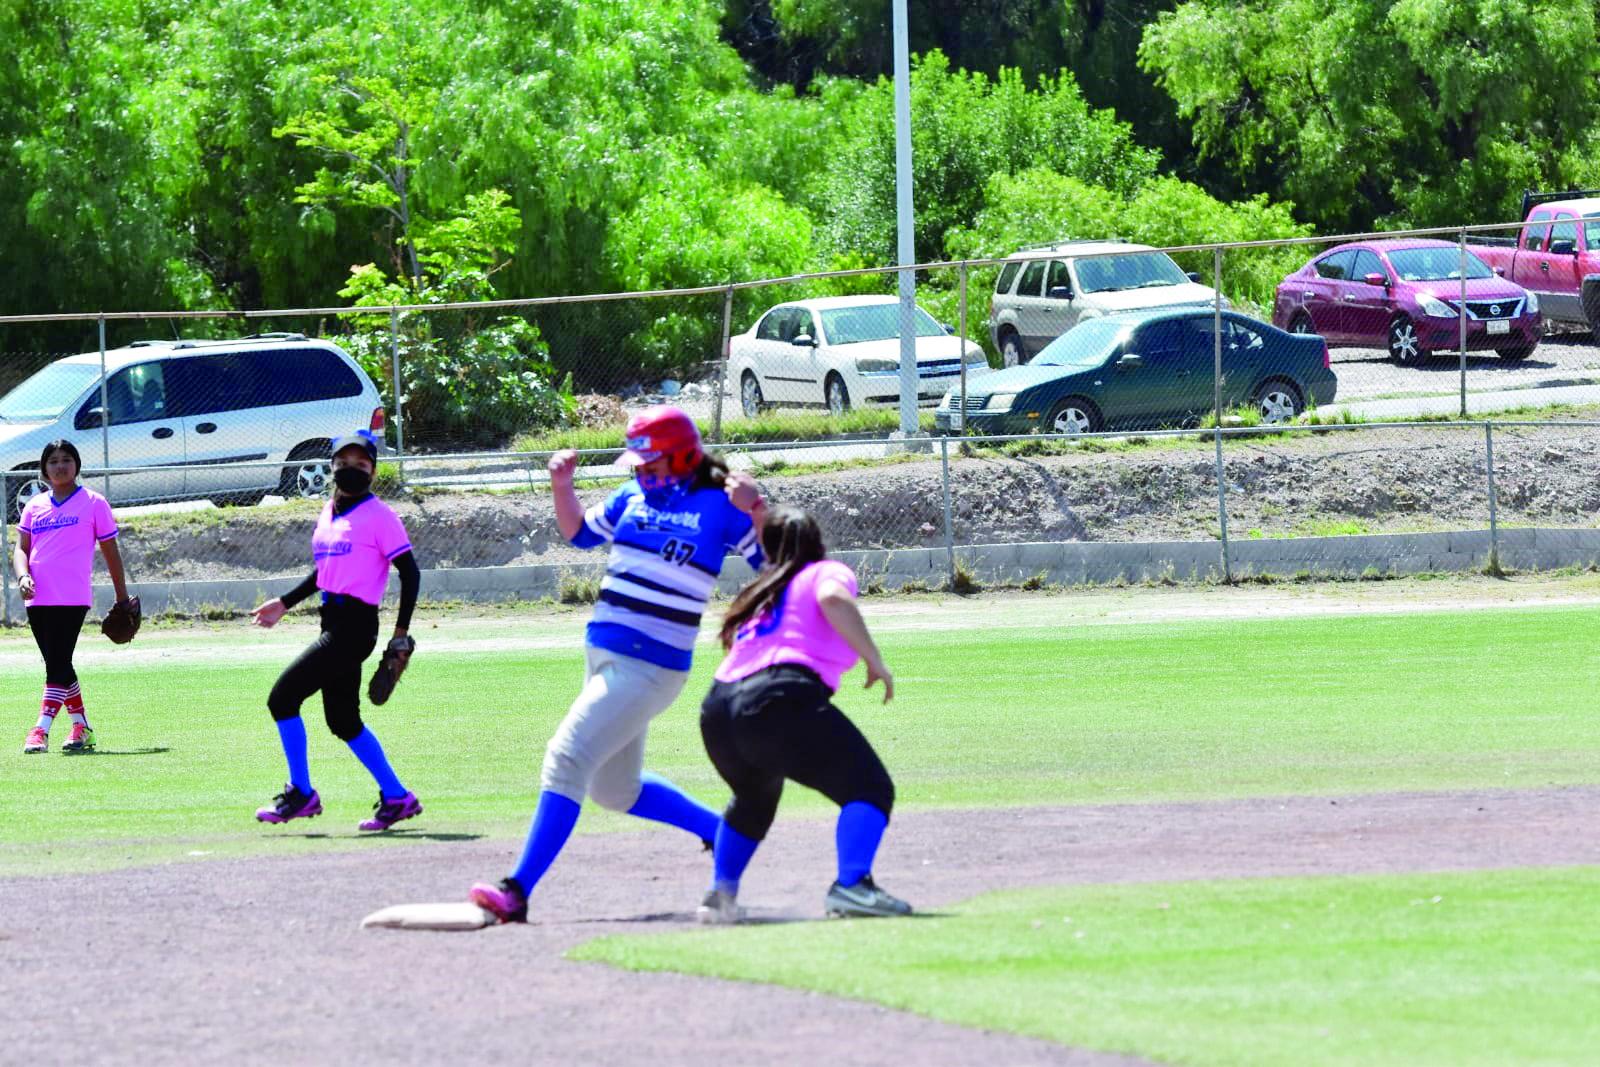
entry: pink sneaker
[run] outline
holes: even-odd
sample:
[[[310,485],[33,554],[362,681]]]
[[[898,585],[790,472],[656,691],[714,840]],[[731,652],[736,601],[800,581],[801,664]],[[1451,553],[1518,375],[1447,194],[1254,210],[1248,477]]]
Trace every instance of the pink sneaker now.
[[[35,726],[28,735],[23,750],[24,754],[39,753],[44,753],[48,751],[48,735],[42,727]]]
[[[474,884],[469,891],[469,900],[481,908],[494,914],[501,923],[526,922],[527,906],[526,895],[513,879],[507,878],[494,885],[483,883]]]
[[[81,723],[73,723],[67,742],[63,744],[61,750],[64,754],[69,753],[83,753],[95,751],[96,745],[96,739],[92,729]]]
[[[413,792],[407,792],[403,797],[391,799],[381,796],[374,807],[374,815],[357,826],[360,831],[380,831],[388,829],[397,822],[419,815],[424,810]]]

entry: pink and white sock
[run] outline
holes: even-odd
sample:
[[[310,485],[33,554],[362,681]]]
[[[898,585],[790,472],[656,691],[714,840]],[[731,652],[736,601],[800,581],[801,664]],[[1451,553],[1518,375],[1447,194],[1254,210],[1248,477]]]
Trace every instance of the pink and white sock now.
[[[67,692],[65,688],[46,685],[43,693],[40,716],[36,726],[48,735],[56,717],[67,697]]]
[[[63,691],[63,704],[73,723],[87,726],[86,710],[83,702],[79,683],[75,681]]]

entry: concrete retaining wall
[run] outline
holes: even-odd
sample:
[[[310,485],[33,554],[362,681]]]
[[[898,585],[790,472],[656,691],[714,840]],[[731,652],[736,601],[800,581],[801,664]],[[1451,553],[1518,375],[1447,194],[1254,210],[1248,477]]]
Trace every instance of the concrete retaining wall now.
[[[1167,580],[1181,581],[1220,580],[1223,574],[1221,542],[1070,542],[960,546],[954,551],[958,567],[981,585],[1009,584],[1092,585]],[[1235,579],[1272,575],[1348,577],[1481,570],[1489,564],[1490,536],[1487,530],[1461,532],[1240,540],[1229,541],[1230,570]],[[424,570],[421,594],[425,600],[466,601],[560,598],[564,589],[598,586],[605,558],[597,553],[592,564]],[[147,613],[225,608],[245,610],[292,587],[294,579],[130,583]],[[1526,571],[1600,564],[1600,529],[1518,529],[1498,531],[1499,563],[1504,569]],[[864,588],[944,588],[949,578],[949,556],[943,547],[841,552],[836,555],[856,568]],[[743,559],[732,558],[718,581],[719,591],[730,595],[751,578]],[[109,586],[96,586],[97,611],[104,611],[112,600]],[[23,619],[23,605],[12,587],[8,620]]]

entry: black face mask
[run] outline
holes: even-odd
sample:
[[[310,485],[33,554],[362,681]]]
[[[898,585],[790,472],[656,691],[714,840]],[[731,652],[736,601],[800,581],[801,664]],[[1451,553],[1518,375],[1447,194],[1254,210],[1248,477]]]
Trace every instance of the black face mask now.
[[[370,488],[372,480],[371,474],[361,468],[350,466],[335,469],[333,473],[334,482],[339,489],[350,494],[359,494],[367,492]]]

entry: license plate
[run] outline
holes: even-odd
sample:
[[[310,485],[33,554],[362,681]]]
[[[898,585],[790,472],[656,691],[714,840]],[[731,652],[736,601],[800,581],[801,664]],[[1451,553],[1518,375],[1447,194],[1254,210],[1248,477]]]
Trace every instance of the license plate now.
[[[1487,323],[1487,332],[1490,334],[1508,334],[1510,325],[1509,320],[1489,320]]]
[[[949,416],[949,425],[952,430],[962,430],[964,427],[964,414],[960,412],[952,412]]]

